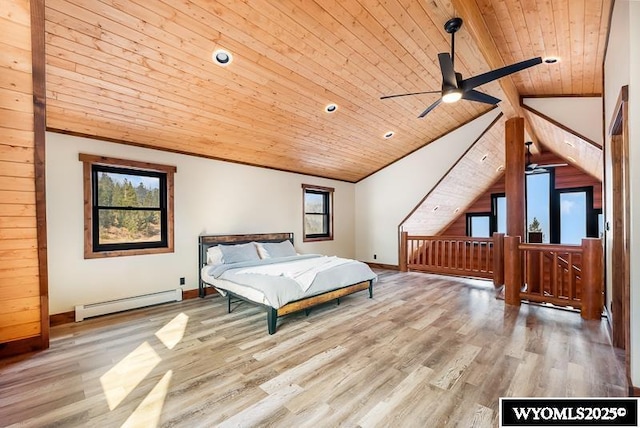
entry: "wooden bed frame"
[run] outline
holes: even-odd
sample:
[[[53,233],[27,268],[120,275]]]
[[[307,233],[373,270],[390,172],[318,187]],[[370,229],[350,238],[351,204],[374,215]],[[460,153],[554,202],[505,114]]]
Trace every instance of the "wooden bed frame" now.
[[[295,312],[303,310],[308,311],[312,307],[335,299],[339,303],[339,299],[350,294],[367,289],[369,290],[369,298],[373,298],[373,280],[368,280],[329,291],[302,299],[291,302],[277,309],[272,307],[255,302],[250,302],[267,308],[267,323],[269,335],[276,333],[277,318]],[[206,296],[206,284],[200,276],[200,270],[207,264],[207,249],[218,244],[240,244],[252,242],[281,242],[288,239],[293,245],[293,233],[272,233],[268,234],[245,234],[223,235],[199,235],[199,295],[202,299]],[[228,312],[231,313],[231,297],[246,301],[250,301],[240,296],[236,295],[225,290],[228,300]]]

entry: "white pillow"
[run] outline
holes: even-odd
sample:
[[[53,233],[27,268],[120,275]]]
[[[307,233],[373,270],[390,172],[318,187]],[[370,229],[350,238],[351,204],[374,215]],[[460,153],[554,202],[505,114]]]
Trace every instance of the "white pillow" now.
[[[269,258],[284,257],[294,256],[297,255],[295,249],[290,241],[286,240],[279,243],[263,243],[262,245],[267,254]]]
[[[223,263],[223,257],[222,252],[218,246],[212,246],[207,249],[207,264],[212,265],[220,264]]]
[[[220,244],[219,246],[223,256],[222,259],[225,264],[242,262],[254,260],[259,260],[260,258],[258,254],[256,246],[252,243],[245,244],[228,245]]]

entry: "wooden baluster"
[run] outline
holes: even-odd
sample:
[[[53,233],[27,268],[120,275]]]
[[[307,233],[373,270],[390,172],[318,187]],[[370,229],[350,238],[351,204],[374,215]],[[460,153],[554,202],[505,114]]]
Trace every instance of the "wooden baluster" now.
[[[400,244],[399,265],[400,271],[404,272],[408,272],[407,261],[407,254],[408,236],[408,232],[403,231],[401,234]]]
[[[573,264],[574,264],[573,253],[569,253],[568,256],[568,296],[569,300],[575,300],[575,278]]]
[[[553,297],[558,297],[558,252],[554,250],[552,259],[551,282],[551,289],[550,291]]]
[[[520,294],[522,286],[522,271],[521,252],[519,248],[521,236],[505,236],[504,241],[504,251],[505,255],[504,260],[505,297],[505,303],[511,305],[520,305],[521,301]]]
[[[504,284],[504,234],[500,233],[493,233],[493,278],[494,286],[498,287]]]
[[[538,261],[540,268],[537,285],[537,290],[542,297],[544,294],[544,264],[545,254],[542,250],[539,253],[539,261]]]
[[[603,305],[602,301],[603,297],[603,252],[601,240],[596,238],[582,238],[582,297],[581,318],[589,320],[596,320],[601,318]]]
[[[527,287],[527,291],[530,293],[537,293],[540,285],[540,251],[527,251],[526,256],[527,275],[526,279]]]

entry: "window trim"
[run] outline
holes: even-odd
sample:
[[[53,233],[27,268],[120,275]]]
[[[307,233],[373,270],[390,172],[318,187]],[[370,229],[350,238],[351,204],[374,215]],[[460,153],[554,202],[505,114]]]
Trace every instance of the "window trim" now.
[[[500,193],[495,193],[491,194],[491,198],[490,229],[491,234],[498,232],[498,198],[506,198],[506,193],[502,192]],[[505,217],[505,225],[507,219]],[[506,230],[504,233],[506,234]]]
[[[476,217],[486,217],[489,222],[489,230],[490,236],[487,238],[490,238],[492,234],[491,225],[491,212],[477,212],[473,213],[466,213],[466,234],[468,237],[472,237],[472,219]]]
[[[172,166],[93,155],[80,153],[78,158],[83,164],[83,186],[84,208],[84,258],[87,259],[138,255],[168,253],[174,252],[174,175],[177,171],[176,167]],[[93,165],[105,166],[156,173],[166,174],[166,246],[157,247],[107,250],[103,251],[94,251],[93,238],[94,229],[93,216],[93,196],[92,169]]]
[[[583,186],[579,187],[553,189],[552,199],[555,201],[554,206],[554,210],[552,213],[553,221],[556,225],[556,235],[553,243],[560,244],[561,238],[561,204],[560,206],[561,195],[567,193],[585,193],[585,203],[586,207],[585,211],[586,229],[586,237],[597,237],[598,235],[597,210],[593,208],[593,186]]]
[[[303,242],[308,242],[329,241],[334,239],[334,230],[333,223],[334,225],[333,212],[333,196],[335,189],[330,187],[302,184],[303,195],[302,200],[302,215]],[[329,224],[328,227],[328,233],[321,235],[308,235],[305,229],[305,218],[306,216],[305,203],[307,191],[310,191],[325,194],[328,201],[328,211],[325,215]]]

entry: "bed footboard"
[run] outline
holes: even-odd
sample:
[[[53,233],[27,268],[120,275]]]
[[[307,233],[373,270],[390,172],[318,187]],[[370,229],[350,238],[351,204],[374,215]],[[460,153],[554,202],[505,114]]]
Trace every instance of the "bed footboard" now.
[[[276,331],[278,317],[309,308],[332,300],[336,300],[342,297],[365,289],[369,289],[369,298],[373,298],[373,280],[368,280],[321,294],[289,303],[277,309],[270,307],[267,308],[267,319],[268,331],[270,335],[274,334]]]

